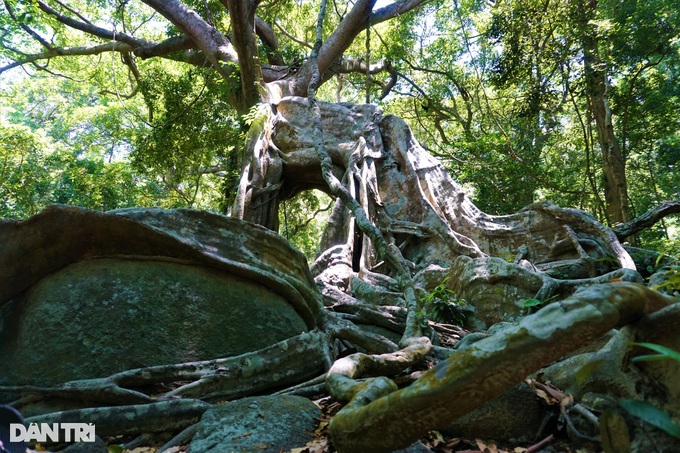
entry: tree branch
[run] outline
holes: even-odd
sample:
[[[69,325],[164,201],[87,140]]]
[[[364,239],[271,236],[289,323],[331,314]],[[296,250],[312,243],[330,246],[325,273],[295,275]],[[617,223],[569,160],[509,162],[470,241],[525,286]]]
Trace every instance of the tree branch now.
[[[318,55],[318,68],[321,76],[341,57],[344,52],[351,44],[355,38],[366,26],[367,20],[376,0],[358,0],[350,12],[345,17],[330,36],[326,39],[321,48]]]
[[[106,52],[110,52],[114,51],[124,53],[132,52],[133,48],[129,45],[122,42],[111,42],[92,46],[88,46],[65,48],[54,48],[38,54],[31,54],[10,64],[0,68],[0,74],[15,67],[21,66],[28,63],[33,63],[40,60],[46,60],[60,56],[76,56],[97,55]]]
[[[159,43],[150,43],[135,49],[134,54],[138,57],[145,59],[153,57],[162,57],[174,52],[186,51],[187,50],[196,49],[197,47],[193,40],[189,36],[183,35],[169,38]]]
[[[269,64],[283,65],[284,61],[279,51],[279,46],[277,37],[271,25],[256,15],[255,18],[255,32],[267,49],[267,56]]]
[[[294,36],[288,32],[277,22],[275,22],[274,25],[288,38],[300,45],[308,48],[312,50],[313,46],[305,41],[299,39]]]
[[[232,38],[238,57],[241,81],[242,94],[245,110],[260,102],[262,89],[262,72],[258,54],[257,44],[255,40],[255,12],[258,3],[254,0],[225,0],[221,2],[227,6],[231,19],[231,23],[233,31]]]
[[[222,65],[222,61],[238,64],[238,56],[232,45],[224,35],[204,20],[195,12],[177,0],[143,0],[144,3],[150,6],[183,31],[198,47],[213,66],[224,78],[228,78],[234,71]]]
[[[17,18],[13,11],[9,2],[5,1],[4,2],[5,7],[10,17],[27,33],[35,39],[44,47],[48,49],[52,47],[45,39],[36,32],[29,27],[22,21]]]
[[[370,23],[374,25],[378,23],[383,22],[410,11],[428,2],[430,0],[402,0],[388,5],[377,10],[371,13],[370,18]]]
[[[63,14],[45,3],[38,1],[38,6],[44,13],[53,17],[59,22],[65,25],[96,37],[116,42],[125,45],[113,44],[100,44],[70,48],[60,47],[53,47],[44,39],[25,26],[13,13],[7,4],[5,5],[11,17],[28,33],[40,42],[47,50],[43,52],[34,54],[27,54],[12,49],[5,45],[4,47],[24,57],[0,68],[0,73],[25,64],[48,59],[58,56],[87,55],[96,55],[106,51],[114,51],[125,53],[132,51],[135,55],[143,59],[154,57],[161,57],[198,66],[205,66],[207,59],[201,52],[187,52],[193,49],[198,49],[198,45],[187,35],[172,37],[158,43],[135,37],[128,34],[96,26],[76,11],[57,1],[59,5],[78,17],[78,20]]]
[[[52,0],[66,10],[70,12],[76,16],[83,22],[87,24],[91,24],[91,22],[77,11],[66,4],[58,0]]]
[[[129,35],[124,33],[120,33],[102,28],[89,23],[79,21],[64,15],[39,0],[37,3],[39,8],[44,12],[52,16],[58,21],[70,27],[101,38],[109,40],[118,41],[128,44],[135,47],[139,47],[147,43],[146,41]]]
[[[652,226],[668,215],[680,213],[680,201],[665,201],[636,218],[628,222],[619,225],[613,228],[613,230],[619,240],[622,241],[628,237],[638,233],[643,230]]]

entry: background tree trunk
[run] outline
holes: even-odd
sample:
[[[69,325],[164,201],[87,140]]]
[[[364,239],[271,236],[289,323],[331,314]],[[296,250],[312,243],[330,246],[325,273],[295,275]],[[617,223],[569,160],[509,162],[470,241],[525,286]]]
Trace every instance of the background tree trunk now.
[[[590,109],[596,124],[597,136],[601,151],[607,221],[612,225],[628,222],[630,218],[626,176],[626,162],[615,134],[614,129],[608,94],[608,78],[607,63],[600,57],[600,43],[590,22],[597,4],[597,0],[589,0],[582,23],[584,30],[582,43],[584,54],[584,63],[586,86],[588,93]]]

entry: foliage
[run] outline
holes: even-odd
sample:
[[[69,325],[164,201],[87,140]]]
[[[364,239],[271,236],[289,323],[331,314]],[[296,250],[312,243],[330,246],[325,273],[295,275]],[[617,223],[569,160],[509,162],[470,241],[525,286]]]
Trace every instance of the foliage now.
[[[654,267],[658,273],[659,269],[663,272],[664,282],[653,286],[652,289],[657,290],[663,289],[663,290],[676,296],[680,295],[680,265],[678,264],[680,256],[677,253],[673,254],[661,253],[657,259]],[[670,257],[670,261],[667,266],[661,266],[661,261]]]
[[[107,162],[101,157],[78,156],[62,148],[41,131],[33,132],[25,126],[0,123],[0,140],[4,145],[0,150],[0,217],[13,218],[24,218],[35,214],[49,204],[71,204],[99,210],[108,210],[123,207],[148,205],[150,194],[162,195],[152,182],[138,177],[132,171],[129,165],[123,162]]]
[[[283,202],[279,213],[280,234],[288,240],[291,244],[302,252],[311,264],[319,252],[319,239],[330,213],[333,203],[329,196],[319,191],[305,191],[291,199]]]
[[[672,359],[680,362],[680,352],[674,350],[670,348],[665,347],[661,345],[650,343],[640,343],[634,342],[630,345],[644,347],[652,350],[658,353],[657,354],[645,355],[637,356],[632,358],[632,362],[645,361],[654,361],[659,360]]]
[[[11,125],[0,123],[0,141],[3,145],[0,149],[0,217],[7,217],[13,216],[24,217],[34,214],[49,201],[50,171],[41,164],[48,158],[45,154],[49,153],[49,140],[43,135],[33,134],[27,126]]]
[[[448,276],[431,291],[424,296],[421,301],[423,308],[419,315],[425,319],[429,319],[438,322],[452,323],[458,325],[464,325],[467,314],[466,308],[467,302],[455,296],[455,293],[449,289],[446,283]]]
[[[540,307],[540,306],[545,304],[552,300],[556,299],[559,295],[555,295],[551,297],[548,297],[550,298],[544,300],[540,300],[535,298],[529,298],[521,300],[520,303],[523,307],[527,308],[531,308]]]
[[[663,283],[655,286],[652,288],[656,290],[663,288],[676,295],[680,294],[680,266],[671,266],[666,272],[664,276],[667,280]]]
[[[135,139],[135,148],[131,155],[133,167],[154,179],[176,195],[171,207],[198,207],[215,210],[219,205],[224,209],[229,203],[224,194],[233,192],[239,165],[236,152],[242,138],[240,134],[241,127],[236,118],[236,114],[226,101],[228,87],[206,71],[193,69],[175,75],[161,67],[153,67],[146,71],[142,88],[147,106],[154,112],[153,117]]]
[[[637,400],[628,399],[626,400],[621,400],[619,403],[627,412],[643,421],[660,429],[672,436],[680,439],[680,427],[669,415],[652,405],[646,402]]]
[[[677,199],[678,172],[673,171],[677,124],[680,56],[678,46],[677,11],[669,1],[645,2],[623,1],[611,10],[608,2],[601,2],[587,31],[577,25],[579,3],[563,1],[553,2],[513,1],[486,6],[475,2],[441,5],[425,20],[420,37],[408,55],[404,71],[414,84],[398,83],[399,91],[386,105],[390,110],[405,117],[413,126],[420,140],[447,164],[454,176],[468,185],[477,205],[491,213],[510,213],[537,199],[547,198],[559,204],[583,208],[604,220],[605,208],[602,185],[602,164],[584,78],[582,34],[594,32],[599,36],[610,77],[610,101],[615,130],[625,154],[633,214],[640,214],[664,199]],[[670,221],[640,235],[643,242],[660,248],[669,240]],[[651,31],[658,27],[660,35]]]

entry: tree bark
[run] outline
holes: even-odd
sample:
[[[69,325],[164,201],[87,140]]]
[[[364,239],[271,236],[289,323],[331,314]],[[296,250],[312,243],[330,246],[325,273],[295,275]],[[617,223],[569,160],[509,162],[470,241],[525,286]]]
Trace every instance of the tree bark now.
[[[582,18],[583,36],[582,43],[584,54],[584,60],[586,87],[589,99],[590,109],[596,124],[597,135],[601,152],[607,220],[612,225],[628,222],[630,218],[630,212],[628,200],[626,173],[626,162],[615,134],[611,110],[609,105],[607,64],[600,56],[600,43],[589,22],[597,6],[597,0],[589,0]]]
[[[262,73],[255,36],[255,13],[258,3],[254,0],[225,0],[231,20],[233,30],[232,39],[236,48],[240,69],[243,105],[240,110],[243,113],[260,102],[262,94],[265,90],[262,78]]]

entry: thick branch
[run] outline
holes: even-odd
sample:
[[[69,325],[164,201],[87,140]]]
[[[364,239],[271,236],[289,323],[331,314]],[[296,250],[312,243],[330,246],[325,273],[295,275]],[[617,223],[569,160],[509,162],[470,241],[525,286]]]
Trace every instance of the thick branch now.
[[[376,2],[375,0],[359,0],[341,22],[331,36],[327,38],[319,54],[319,69],[322,74],[341,57],[344,52],[351,44],[357,35],[366,28],[367,23],[375,24],[385,21],[412,10],[416,8],[428,0],[405,0],[396,2],[385,7],[381,8],[373,13],[371,12]]]
[[[172,37],[158,43],[152,42],[123,33],[96,26],[75,12],[79,20],[65,15],[42,2],[38,2],[39,9],[52,16],[58,21],[67,26],[97,37],[108,40],[115,43],[96,44],[91,46],[67,47],[53,47],[32,33],[48,50],[40,53],[27,55],[1,68],[0,73],[25,64],[61,56],[90,55],[96,55],[108,51],[127,53],[132,51],[135,55],[143,59],[154,57],[162,57],[198,66],[205,66],[207,58],[199,52],[186,52],[192,49],[198,49],[198,45],[187,35]]]
[[[659,205],[649,210],[640,216],[626,223],[616,226],[613,230],[619,240],[622,241],[628,237],[638,233],[643,230],[652,226],[668,215],[680,213],[680,201],[664,201]]]
[[[255,12],[257,4],[254,0],[227,0],[222,2],[227,5],[231,19],[231,24],[233,29],[232,38],[237,51],[241,77],[241,85],[245,107],[249,108],[257,104],[260,100],[262,74],[255,37]]]
[[[332,34],[325,41],[319,51],[318,58],[318,65],[319,73],[322,75],[341,57],[344,52],[351,44],[355,38],[366,26],[367,20],[376,0],[359,0],[341,22]]]
[[[262,42],[266,47],[267,59],[269,64],[278,65],[282,65],[285,63],[279,49],[278,39],[271,25],[255,15],[255,32]]]
[[[134,54],[140,58],[145,59],[158,56],[162,57],[174,52],[186,51],[197,47],[195,43],[186,35],[171,37],[159,43],[148,44],[135,49]]]
[[[238,63],[238,55],[231,44],[224,35],[204,20],[195,12],[177,0],[143,0],[146,4],[153,8],[186,33],[204,53],[207,59],[220,73],[224,78],[229,77],[232,71],[223,66],[221,62]]]
[[[427,2],[429,0],[403,0],[392,3],[373,12],[370,17],[371,24],[376,24],[388,20],[412,10]]]
[[[257,16],[255,16],[255,30],[258,36],[266,46],[273,50],[278,50],[278,40],[271,26],[263,20]]]

